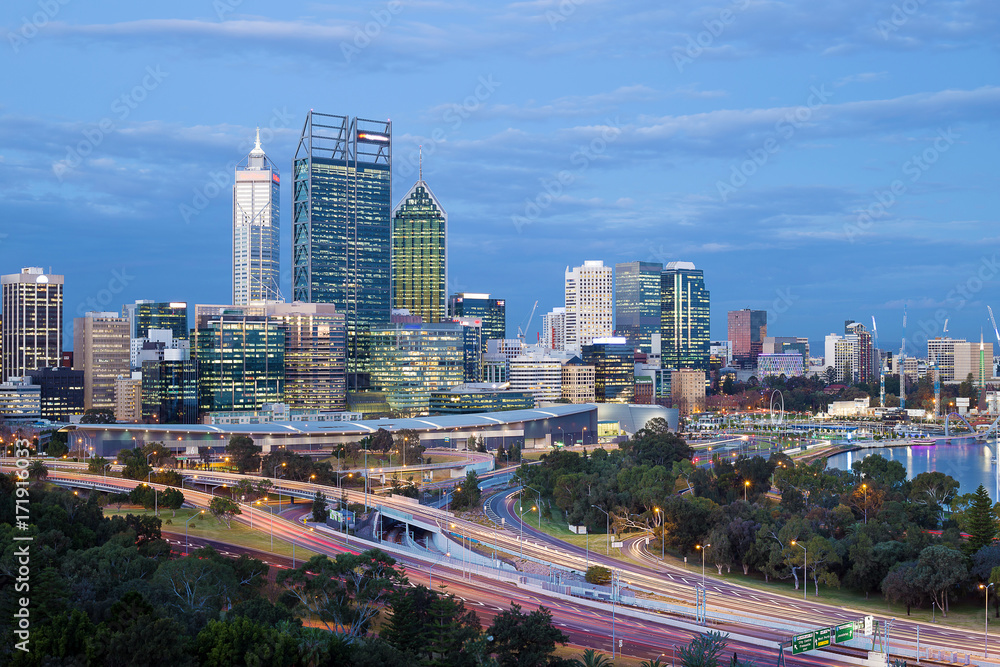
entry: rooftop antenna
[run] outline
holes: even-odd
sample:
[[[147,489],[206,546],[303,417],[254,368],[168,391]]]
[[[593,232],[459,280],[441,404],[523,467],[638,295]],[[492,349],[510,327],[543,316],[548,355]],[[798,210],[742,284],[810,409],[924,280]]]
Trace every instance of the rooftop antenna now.
[[[418,180],[422,181],[422,145],[419,145],[418,148]]]

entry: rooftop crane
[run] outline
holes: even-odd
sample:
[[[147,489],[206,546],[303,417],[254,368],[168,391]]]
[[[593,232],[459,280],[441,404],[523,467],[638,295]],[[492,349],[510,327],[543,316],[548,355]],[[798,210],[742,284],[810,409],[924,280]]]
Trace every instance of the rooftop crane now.
[[[538,300],[536,300],[527,319],[527,322],[523,330],[519,325],[518,330],[518,340],[519,338],[523,344],[524,342],[526,334],[538,305]]]

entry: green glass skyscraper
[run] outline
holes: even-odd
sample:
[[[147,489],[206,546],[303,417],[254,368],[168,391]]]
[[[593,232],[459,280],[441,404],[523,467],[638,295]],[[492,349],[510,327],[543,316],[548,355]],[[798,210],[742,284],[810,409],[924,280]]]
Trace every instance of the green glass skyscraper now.
[[[445,320],[447,315],[447,215],[423,179],[421,169],[421,177],[408,191],[393,213],[391,233],[392,243],[392,309],[408,309],[410,314],[421,316],[424,323],[436,323]]]
[[[372,327],[388,323],[391,306],[390,222],[391,204],[391,122],[331,115],[309,111],[293,162],[293,300],[305,302],[334,304],[346,316],[348,390],[366,389],[369,384],[369,340],[367,333]]]
[[[669,262],[661,273],[661,364],[663,368],[709,370],[710,326],[709,316],[710,304],[710,292],[705,288],[703,271],[696,269],[692,262]]]
[[[615,264],[614,275],[614,300],[615,334],[626,338],[628,344],[634,348],[647,353],[651,351],[653,333],[659,332],[661,327],[661,274],[664,266],[660,263],[635,261]]]

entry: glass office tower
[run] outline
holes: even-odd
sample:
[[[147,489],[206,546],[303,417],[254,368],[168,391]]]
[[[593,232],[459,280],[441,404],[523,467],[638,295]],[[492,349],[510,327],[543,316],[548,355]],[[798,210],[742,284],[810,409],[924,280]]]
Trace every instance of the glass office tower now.
[[[346,316],[348,391],[368,389],[370,340],[367,334],[371,327],[388,323],[391,306],[390,222],[391,208],[391,123],[309,111],[293,162],[293,297],[295,301],[333,304]]]
[[[166,329],[172,332],[173,340],[187,340],[189,331],[187,321],[187,302],[155,302],[151,300],[138,300],[133,304],[124,304],[123,309],[123,314],[130,322],[130,338],[148,338],[150,329]]]
[[[506,339],[505,300],[494,298],[489,293],[475,293],[465,292],[451,295],[449,299],[449,315],[456,318],[479,318],[482,322],[482,350],[486,350],[488,340]]]
[[[237,310],[203,318],[198,324],[195,349],[198,372],[199,411],[203,413],[220,411],[257,410],[265,404],[284,402],[284,360],[286,332],[280,324],[265,316],[247,315]]]
[[[652,334],[660,331],[661,317],[661,274],[664,267],[661,263],[635,261],[615,264],[614,275],[614,302],[615,332],[617,336],[625,337],[628,344],[635,349],[648,353],[652,351]]]
[[[275,164],[267,158],[260,144],[260,134],[258,129],[255,145],[247,157],[236,167],[233,194],[233,303],[237,305],[279,300],[280,260],[279,234],[280,216],[280,174]]]
[[[709,308],[710,304],[710,292],[705,288],[703,271],[696,269],[694,264],[689,262],[669,262],[661,275],[661,364],[663,368],[709,370],[710,334]]]
[[[425,323],[443,322],[447,315],[447,214],[420,175],[421,179],[414,184],[393,212],[391,236],[392,240],[392,309],[408,309],[410,314],[420,316]]]
[[[42,267],[26,267],[18,274],[0,276],[2,322],[0,326],[0,382],[4,382],[11,376],[22,377],[40,368],[60,366],[62,360],[63,298],[64,275],[44,274]]]

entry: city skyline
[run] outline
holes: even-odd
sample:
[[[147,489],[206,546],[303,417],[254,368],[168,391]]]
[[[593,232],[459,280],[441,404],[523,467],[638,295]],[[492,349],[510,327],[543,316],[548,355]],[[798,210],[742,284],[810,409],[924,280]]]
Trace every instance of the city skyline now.
[[[493,292],[508,299],[511,333],[537,300],[542,313],[562,304],[560,271],[591,257],[614,263],[691,261],[704,270],[713,298],[712,339],[721,338],[728,309],[767,309],[772,332],[819,340],[844,318],[879,318],[883,345],[902,338],[902,304],[909,306],[910,337],[940,333],[945,320],[969,338],[985,320],[998,265],[989,251],[997,178],[986,165],[996,131],[987,125],[999,107],[993,9],[971,5],[925,6],[896,17],[891,1],[830,10],[818,32],[804,3],[772,8],[739,2],[644,11],[637,6],[513,5],[503,10],[459,4],[451,10],[383,4],[277,8],[245,3],[171,5],[171,18],[115,2],[98,8],[68,5],[24,38],[21,12],[6,20],[11,97],[3,112],[4,227],[0,256],[8,271],[41,264],[67,276],[67,317],[79,316],[90,299],[102,309],[139,298],[218,303],[230,298],[229,261],[217,250],[230,245],[230,168],[251,149],[256,126],[280,170],[290,169],[302,118],[312,108],[395,122],[394,192],[404,192],[416,178],[418,146],[424,145],[428,178],[450,215],[452,255],[449,291]],[[308,84],[318,71],[353,85],[349,101]],[[234,52],[262,65],[243,72],[227,60]],[[290,256],[284,253],[281,290],[292,294]],[[291,221],[285,216],[280,246],[291,249]],[[279,208],[292,212],[290,177]],[[428,26],[454,27],[443,42]],[[776,61],[784,67],[781,79],[765,75]],[[249,86],[267,93],[246,101]],[[73,97],[72,112],[57,101]]]

